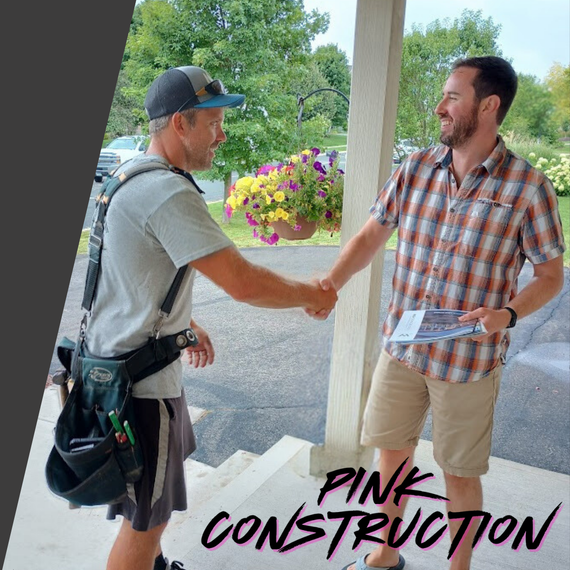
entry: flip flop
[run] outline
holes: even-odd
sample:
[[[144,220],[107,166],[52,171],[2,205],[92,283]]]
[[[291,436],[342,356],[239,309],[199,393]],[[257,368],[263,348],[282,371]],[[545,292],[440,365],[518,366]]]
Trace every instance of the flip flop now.
[[[355,570],[402,570],[405,565],[405,561],[402,555],[399,555],[399,560],[397,566],[387,567],[369,567],[365,562],[367,555],[364,555],[355,561],[348,564],[341,570],[347,570],[351,565],[355,564]]]

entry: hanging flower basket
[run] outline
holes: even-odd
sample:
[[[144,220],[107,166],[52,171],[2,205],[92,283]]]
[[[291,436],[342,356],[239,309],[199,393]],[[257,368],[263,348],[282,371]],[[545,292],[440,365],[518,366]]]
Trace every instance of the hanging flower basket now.
[[[296,216],[296,224],[293,228],[287,221],[279,220],[271,223],[271,225],[279,237],[290,241],[299,240],[303,240],[311,238],[315,233],[317,229],[317,221],[308,221],[302,216]]]
[[[265,165],[258,169],[255,177],[249,176],[240,178],[230,189],[230,195],[226,202],[226,213],[229,218],[236,212],[243,212],[249,225],[252,226],[253,235],[264,243],[274,246],[281,238],[289,240],[309,239],[318,229],[332,233],[340,230],[341,224],[344,181],[344,172],[338,168],[338,153],[333,150],[326,165],[316,159],[321,153],[317,147],[292,156],[286,161],[277,165]]]

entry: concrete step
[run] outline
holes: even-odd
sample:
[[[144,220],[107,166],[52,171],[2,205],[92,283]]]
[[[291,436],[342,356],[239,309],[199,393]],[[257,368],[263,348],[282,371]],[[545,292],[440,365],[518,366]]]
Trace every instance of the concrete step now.
[[[186,473],[186,483],[188,498],[188,510],[182,513],[174,512],[169,525],[169,529],[182,524],[214,496],[229,484],[234,479],[249,467],[260,456],[243,450],[239,450],[216,468],[212,467],[200,462],[188,458],[185,463]]]
[[[328,495],[320,507],[316,500],[326,479],[309,476],[305,461],[310,443],[295,455],[292,462],[281,461],[281,465],[264,465],[265,455],[256,460],[241,476],[241,480],[229,485],[206,504],[184,528],[185,536],[179,538],[177,543],[168,544],[172,556],[189,568],[201,568],[206,565],[217,570],[289,570],[293,568],[310,568],[314,570],[329,570],[342,567],[374,548],[374,543],[365,541],[354,551],[358,521],[353,520],[337,548],[328,559],[333,540],[341,523],[334,515],[349,510],[361,510],[373,514],[379,509],[370,501],[361,506],[357,497],[346,503],[346,487]],[[570,498],[570,477],[492,457],[490,471],[483,479],[485,508],[493,517],[493,525],[506,516],[514,517],[520,526],[527,516],[534,517],[533,533],[537,533],[559,502],[566,506]],[[529,570],[533,568],[547,568],[551,570],[565,570],[570,567],[570,545],[568,541],[569,513],[564,506],[559,513],[540,549],[535,551],[522,547],[518,550],[512,550],[513,536],[499,547],[491,543],[486,532],[475,553],[472,565],[472,570]],[[271,517],[278,517],[278,532],[282,533],[291,518],[304,504],[304,509],[299,517],[321,514],[324,519],[313,521],[310,526],[324,530],[327,536],[285,553],[279,553],[267,540],[259,545],[260,534]],[[448,568],[449,536],[447,530],[443,538],[430,549],[422,548],[412,539],[403,552],[407,562],[405,569]],[[415,463],[422,474],[434,474],[416,487],[424,492],[445,495],[443,475],[434,461],[432,443],[421,440],[416,452]],[[222,511],[229,513],[230,519],[222,519],[211,534],[216,537],[241,520],[247,521],[237,535],[243,536],[254,523],[255,516],[262,524],[247,544],[237,545],[233,531],[218,548],[208,549],[200,543],[204,531],[213,518]],[[408,524],[416,511],[421,511],[421,524],[432,514],[439,514],[444,519],[445,503],[421,497],[410,497],[406,519]],[[285,545],[307,537],[308,531],[295,528],[285,541]],[[438,528],[446,526],[445,520],[437,521],[427,535],[431,536]],[[266,454],[282,455],[281,442]],[[257,481],[248,481],[256,475]],[[418,528],[412,536],[417,537]]]
[[[179,554],[187,552],[197,547],[201,548],[201,539],[203,531],[210,520],[222,510],[230,514],[246,504],[276,473],[285,468],[299,474],[308,471],[310,443],[290,436],[285,436],[264,454],[256,458],[251,454],[245,452],[237,453],[228,460],[217,482],[213,478],[211,484],[224,483],[205,501],[200,501],[199,508],[190,511],[169,525],[168,531],[163,538],[163,546],[166,553],[170,552],[172,558],[180,559]],[[235,469],[235,462],[242,466],[249,461],[249,465],[238,474]]]

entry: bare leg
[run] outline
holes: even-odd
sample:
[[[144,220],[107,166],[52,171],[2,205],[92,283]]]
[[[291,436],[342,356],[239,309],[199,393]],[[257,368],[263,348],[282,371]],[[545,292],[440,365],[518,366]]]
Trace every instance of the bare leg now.
[[[124,519],[120,530],[109,556],[107,564],[107,570],[153,570],[155,557],[160,553],[160,538],[166,526],[166,523],[148,531],[142,532],[133,530],[129,521]]]
[[[381,485],[383,490],[385,486],[390,480],[393,474],[407,458],[409,458],[407,463],[400,476],[402,479],[410,471],[413,466],[414,447],[402,450],[380,450],[379,471],[381,475]],[[391,567],[397,565],[399,560],[399,551],[388,547],[387,544],[381,544],[366,557],[366,565],[379,568],[386,567]],[[384,504],[380,506],[380,512],[386,514],[391,522],[397,517],[403,518],[404,513],[407,502],[407,496],[402,497],[400,501],[400,505],[396,506],[393,501],[393,496],[391,495]],[[380,534],[380,538],[387,542],[389,530],[389,525],[381,530]],[[355,570],[355,566],[351,565],[348,570]]]
[[[447,507],[447,511],[458,512],[476,510],[482,510],[482,489],[481,482],[479,477],[458,477],[445,473],[446,489],[448,500]],[[474,537],[478,527],[478,523],[473,521],[464,536],[460,546],[455,552],[451,561],[450,570],[469,570],[472,553],[472,545]],[[449,521],[449,528],[452,541],[462,524],[462,520]]]

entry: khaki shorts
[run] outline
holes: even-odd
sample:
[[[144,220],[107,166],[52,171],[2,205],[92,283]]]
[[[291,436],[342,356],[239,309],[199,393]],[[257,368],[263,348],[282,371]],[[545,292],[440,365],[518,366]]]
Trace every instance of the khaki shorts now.
[[[390,356],[383,350],[374,373],[371,389],[363,417],[361,441],[362,445],[392,450],[399,450],[417,446],[430,406],[432,411],[432,437],[435,460],[445,473],[462,477],[476,477],[488,472],[488,460],[490,455],[494,408],[498,395],[502,369],[500,364],[488,376],[478,381],[467,383],[450,383],[428,377],[414,371]]]

